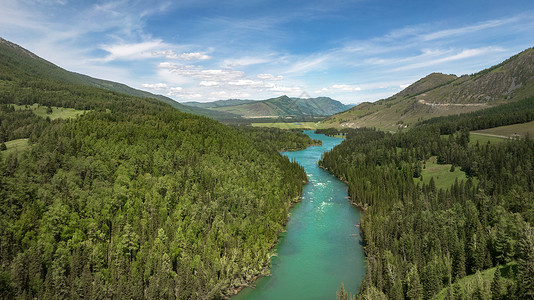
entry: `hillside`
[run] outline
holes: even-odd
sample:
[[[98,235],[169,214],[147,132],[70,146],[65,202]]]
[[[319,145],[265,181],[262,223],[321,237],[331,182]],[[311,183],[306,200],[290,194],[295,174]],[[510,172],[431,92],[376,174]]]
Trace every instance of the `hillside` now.
[[[249,100],[233,99],[230,99],[226,100],[220,100],[209,102],[186,102],[180,103],[187,106],[202,108],[207,108],[205,109],[227,106],[231,106],[249,103],[254,102],[256,102],[256,100]]]
[[[271,250],[288,218],[289,207],[298,197],[307,178],[303,168],[278,153],[282,149],[292,149],[314,143],[311,139],[296,132],[235,129],[205,117],[183,113],[156,99],[132,96],[104,89],[61,80],[65,72],[55,67],[42,69],[38,66],[48,63],[24,50],[10,56],[0,53],[0,182],[0,299],[72,299],[76,298],[95,299],[223,299],[263,272],[270,260]]]
[[[26,73],[38,76],[44,76],[47,78],[69,83],[100,88],[129,95],[137,97],[150,98],[157,99],[174,107],[180,111],[209,117],[214,119],[223,120],[230,120],[238,118],[238,116],[222,112],[216,112],[199,107],[197,108],[180,104],[172,99],[161,95],[157,95],[144,91],[132,88],[124,84],[111,81],[94,78],[89,76],[65,70],[52,63],[45,60],[39,57],[27,50],[15,44],[0,38],[0,68],[23,68]]]
[[[220,105],[211,107],[210,109],[221,112],[231,113],[246,118],[266,118],[289,117],[322,117],[345,111],[352,106],[345,105],[340,102],[327,97],[310,98],[306,99],[296,98],[290,98],[284,95],[280,97],[259,101],[248,102],[235,105],[228,105],[224,102],[216,102]],[[223,106],[219,104],[224,103]]]
[[[322,127],[373,127],[393,131],[412,125],[418,121],[435,117],[474,111],[525,98],[534,95],[534,49],[528,49],[497,65],[472,75],[457,76],[434,73],[416,82],[392,97],[372,103],[363,103],[347,111],[333,116],[320,123]]]
[[[470,131],[492,129],[496,132],[518,134],[531,126],[534,119],[534,96],[470,113],[434,118],[418,123],[410,129],[392,133],[369,128],[341,129],[346,138],[344,142],[324,154],[318,164],[347,182],[349,194],[353,203],[364,210],[360,228],[366,257],[367,270],[358,295],[363,299],[437,299],[514,299],[531,299],[534,294],[534,201],[534,141],[530,138],[516,137],[495,142],[480,142]],[[331,134],[339,133],[336,129],[322,130]]]

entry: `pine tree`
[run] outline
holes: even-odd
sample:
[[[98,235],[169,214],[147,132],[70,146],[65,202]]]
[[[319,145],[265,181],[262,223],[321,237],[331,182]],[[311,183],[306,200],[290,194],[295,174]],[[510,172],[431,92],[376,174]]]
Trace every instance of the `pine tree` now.
[[[465,293],[464,291],[458,282],[457,282],[452,286],[453,290],[453,299],[456,300],[464,300],[465,298]]]
[[[534,298],[534,228],[527,225],[522,238],[520,242],[520,257],[518,260],[518,272],[516,280],[519,294],[520,297],[531,299]]]
[[[501,298],[501,292],[502,288],[501,277],[500,267],[501,266],[497,265],[491,285],[491,289],[492,297],[493,300],[500,300]]]
[[[341,287],[340,288],[337,292],[336,295],[338,300],[348,300],[348,292],[345,290],[344,285],[345,284],[341,283]]]
[[[407,298],[410,299],[423,299],[423,292],[418,270],[416,265],[412,265],[407,275],[406,283],[407,285]]]
[[[437,274],[436,273],[435,266],[432,261],[431,263],[427,264],[423,270],[421,278],[423,289],[424,299],[430,299],[440,290],[439,281]]]

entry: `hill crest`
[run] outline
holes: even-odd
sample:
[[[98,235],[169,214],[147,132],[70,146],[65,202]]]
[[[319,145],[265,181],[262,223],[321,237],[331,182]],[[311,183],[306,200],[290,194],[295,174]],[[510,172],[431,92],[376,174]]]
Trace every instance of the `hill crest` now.
[[[418,121],[434,117],[474,111],[522,99],[534,95],[534,48],[530,48],[494,66],[474,74],[461,76],[433,73],[417,81],[398,93],[388,98],[371,103],[363,103],[345,112],[337,114],[328,118],[322,122],[321,127],[374,127],[385,130],[394,131],[411,125]]]

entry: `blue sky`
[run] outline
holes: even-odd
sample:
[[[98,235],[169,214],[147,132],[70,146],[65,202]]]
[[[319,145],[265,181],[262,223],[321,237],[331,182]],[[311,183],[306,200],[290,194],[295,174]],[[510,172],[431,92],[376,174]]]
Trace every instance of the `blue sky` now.
[[[310,96],[328,96],[346,103],[374,101],[393,95],[404,87],[433,72],[462,75],[473,73],[498,63],[521,51],[534,46],[534,0],[394,1],[389,0],[269,1],[265,0],[229,1],[220,0],[140,1],[1,0],[0,5],[0,37],[7,39],[66,69],[95,77],[124,83],[133,87],[168,96],[178,101],[210,101],[229,98],[262,99],[283,95],[296,96],[306,93]]]

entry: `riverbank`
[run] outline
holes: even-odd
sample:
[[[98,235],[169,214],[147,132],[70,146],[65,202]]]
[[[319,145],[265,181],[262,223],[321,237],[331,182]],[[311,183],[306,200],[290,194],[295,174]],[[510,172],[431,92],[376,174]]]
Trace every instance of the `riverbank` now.
[[[271,263],[272,257],[276,256],[276,254],[271,254],[269,258],[269,262],[265,265],[263,267],[262,271],[257,274],[253,275],[251,279],[246,280],[242,285],[234,287],[229,288],[230,293],[224,293],[224,299],[229,299],[236,295],[244,289],[252,286],[252,284],[262,277],[271,275],[270,273]],[[283,225],[284,226],[280,232],[278,233],[278,237],[276,241],[270,246],[269,251],[273,251],[279,243],[281,239],[281,235],[286,232],[285,227],[289,220],[291,213],[289,213]],[[302,201],[302,194],[301,194],[289,203],[289,210],[291,210],[294,206]],[[306,181],[304,184],[308,183]]]

